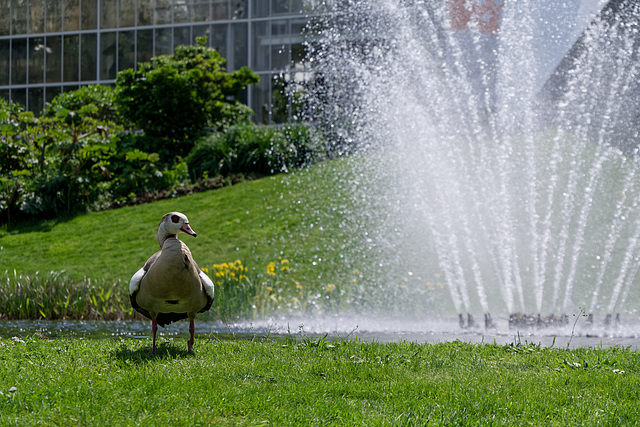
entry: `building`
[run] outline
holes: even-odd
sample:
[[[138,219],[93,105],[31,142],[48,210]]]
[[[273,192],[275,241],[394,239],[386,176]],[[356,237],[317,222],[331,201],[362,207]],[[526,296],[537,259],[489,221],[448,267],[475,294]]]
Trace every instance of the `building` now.
[[[295,75],[299,77],[305,75],[303,33],[314,2],[305,0],[0,0],[0,81],[0,96],[26,106],[28,110],[39,112],[46,103],[62,92],[74,90],[83,85],[95,84],[112,85],[119,71],[133,67],[158,55],[172,53],[175,46],[194,43],[195,37],[207,35],[209,44],[227,59],[227,70],[232,71],[248,65],[261,77],[261,83],[247,90],[244,101],[255,111],[257,122],[268,123],[285,121],[291,113],[280,93],[283,83]]]

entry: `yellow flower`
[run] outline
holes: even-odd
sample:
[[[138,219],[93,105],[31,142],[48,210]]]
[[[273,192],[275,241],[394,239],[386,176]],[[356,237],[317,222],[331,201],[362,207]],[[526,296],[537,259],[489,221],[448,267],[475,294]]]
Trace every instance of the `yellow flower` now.
[[[355,270],[354,271],[354,275],[358,276],[360,275],[360,271],[357,269]]]
[[[335,287],[335,285],[333,284],[329,284],[327,288],[327,292],[332,292]]]
[[[275,270],[275,262],[272,262],[267,265],[267,274],[274,276],[276,275]]]
[[[209,271],[208,267],[205,267],[201,270],[206,274],[210,273],[209,272]]]

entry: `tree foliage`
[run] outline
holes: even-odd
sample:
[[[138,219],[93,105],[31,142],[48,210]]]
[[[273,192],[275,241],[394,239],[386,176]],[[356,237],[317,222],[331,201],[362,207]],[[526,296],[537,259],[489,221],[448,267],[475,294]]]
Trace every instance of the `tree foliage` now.
[[[231,73],[225,71],[226,60],[214,49],[206,47],[206,37],[197,39],[197,44],[193,46],[178,46],[173,55],[164,55],[154,58],[151,62],[140,64],[138,70],[129,69],[119,73],[116,80],[116,100],[120,113],[148,135],[161,138],[168,138],[174,141],[184,141],[206,127],[220,128],[247,118],[252,114],[252,110],[238,100],[242,90],[260,80],[247,66]]]
[[[0,215],[10,222],[12,213],[22,216],[43,217],[63,216],[88,210],[101,200],[106,186],[97,184],[108,180],[109,159],[115,151],[115,146],[110,136],[118,131],[119,127],[113,123],[97,119],[98,109],[94,104],[83,105],[74,110],[65,108],[59,103],[39,117],[14,105],[1,102],[0,107],[0,136],[2,151],[0,155],[0,182],[4,188],[0,195]]]

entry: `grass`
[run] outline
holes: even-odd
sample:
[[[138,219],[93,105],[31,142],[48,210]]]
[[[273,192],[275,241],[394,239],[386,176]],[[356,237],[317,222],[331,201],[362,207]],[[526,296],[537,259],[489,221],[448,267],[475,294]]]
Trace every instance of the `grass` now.
[[[188,245],[200,267],[213,273],[216,265],[232,264],[238,260],[248,269],[249,283],[242,283],[242,288],[250,291],[247,303],[256,309],[237,307],[228,314],[232,317],[257,315],[288,311],[333,310],[358,305],[359,309],[371,311],[391,300],[395,305],[400,298],[385,298],[374,293],[380,292],[373,279],[376,257],[371,243],[366,241],[369,216],[354,215],[362,204],[371,202],[354,196],[350,190],[353,180],[361,179],[353,163],[363,160],[355,157],[325,162],[303,171],[271,177],[183,197],[79,216],[71,219],[13,226],[0,229],[0,303],[5,302],[0,317],[19,318],[125,318],[136,315],[127,306],[127,288],[130,278],[158,248],[156,238],[157,224],[164,213],[176,210],[186,214],[199,237],[180,236]],[[427,289],[403,284],[392,293],[414,291],[423,293],[407,299],[422,312],[433,291],[446,295],[446,289],[432,285]],[[108,294],[111,298],[107,305],[84,310],[83,305],[91,305]],[[51,286],[62,291],[53,298],[44,298]],[[82,298],[70,311],[68,298]],[[410,314],[411,310],[404,305],[391,309]],[[285,260],[288,269],[285,275],[280,269]],[[277,277],[269,270],[276,263]]]
[[[175,210],[185,213],[199,237],[183,236],[201,267],[242,259],[251,268],[265,268],[268,263],[279,258],[288,258],[295,262],[301,275],[318,275],[318,265],[313,265],[314,256],[320,254],[326,257],[336,256],[336,251],[330,243],[345,237],[333,232],[330,236],[325,230],[339,230],[338,224],[344,221],[345,211],[323,212],[323,207],[336,206],[334,190],[349,171],[345,161],[324,163],[310,170],[287,175],[271,177],[183,197],[79,216],[66,221],[53,221],[30,225],[26,224],[0,229],[0,271],[15,269],[19,272],[62,270],[77,276],[86,276],[97,280],[128,281],[134,272],[157,250],[156,231],[162,214]],[[334,269],[326,268],[321,273]]]
[[[157,356],[151,356],[149,340],[40,338],[0,338],[0,424],[5,425],[295,425],[581,425],[637,425],[640,419],[640,353],[625,348],[561,350],[533,345],[473,345],[458,341],[440,344],[394,343],[384,344],[321,338],[257,337],[251,340],[220,341],[212,337],[196,337],[196,355],[187,355],[183,338],[161,342]]]
[[[50,286],[52,280],[40,280],[37,276],[59,275],[60,270],[68,288],[86,289],[86,282],[102,283],[104,288],[119,286],[118,298],[127,298],[126,290],[129,279],[157,249],[156,232],[160,218],[166,212],[177,210],[187,214],[199,237],[180,236],[188,244],[199,266],[214,271],[214,266],[241,260],[258,286],[268,287],[274,284],[260,279],[269,276],[268,267],[275,262],[290,261],[292,266],[287,284],[296,293],[296,284],[306,287],[305,293],[310,295],[312,282],[318,289],[329,284],[316,278],[324,275],[333,282],[352,268],[343,262],[335,262],[336,252],[331,241],[341,238],[339,234],[322,232],[322,228],[340,230],[334,223],[343,221],[339,215],[329,216],[317,210],[332,199],[331,192],[348,169],[344,161],[327,163],[308,171],[268,178],[184,197],[79,216],[66,221],[53,221],[33,225],[26,224],[0,230],[0,276],[5,272],[0,288],[8,299],[16,299],[10,288],[31,289],[31,304]],[[38,317],[40,311],[21,308],[15,312],[29,312]],[[317,263],[318,258],[332,262],[329,268]],[[315,188],[314,198],[309,198],[307,188]],[[20,284],[9,284],[17,278],[23,278]],[[20,300],[23,304],[29,296],[25,294]],[[65,304],[65,296],[57,304]]]

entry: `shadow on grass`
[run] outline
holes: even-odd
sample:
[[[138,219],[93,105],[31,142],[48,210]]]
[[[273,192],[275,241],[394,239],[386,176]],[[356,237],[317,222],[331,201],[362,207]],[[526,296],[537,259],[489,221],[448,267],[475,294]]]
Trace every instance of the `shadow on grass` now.
[[[129,342],[123,341],[112,353],[113,357],[124,362],[136,364],[148,363],[169,358],[182,358],[193,357],[196,353],[188,353],[184,343],[162,342],[157,344],[156,349],[156,354],[151,353],[152,348],[150,344],[146,344],[141,346],[132,347]]]

